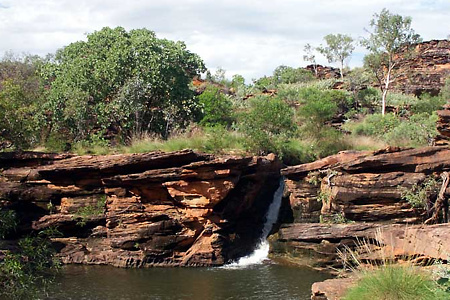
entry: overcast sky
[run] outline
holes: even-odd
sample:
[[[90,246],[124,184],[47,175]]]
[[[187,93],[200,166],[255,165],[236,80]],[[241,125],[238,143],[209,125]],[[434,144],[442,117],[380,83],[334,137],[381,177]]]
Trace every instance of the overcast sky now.
[[[369,28],[369,23],[374,13],[380,12],[382,8],[388,8],[390,12],[413,18],[412,26],[425,40],[436,39],[445,39],[450,33],[450,0],[283,0],[160,0],[154,1],[130,0],[0,0],[0,53],[1,57],[7,51],[44,55],[73,42],[85,39],[86,34],[100,29],[106,26],[112,27],[121,26],[127,29],[146,28],[156,32],[158,37],[184,41],[187,45],[188,49],[200,55],[213,74],[218,66],[226,70],[227,78],[239,73],[248,80],[270,74],[278,65],[286,65],[296,67],[307,65],[302,59],[304,44],[319,45],[326,34],[333,33],[348,34],[355,38],[366,36],[364,28]],[[357,48],[348,64],[352,67],[361,65],[365,49]],[[318,56],[318,63],[328,64],[323,57]]]

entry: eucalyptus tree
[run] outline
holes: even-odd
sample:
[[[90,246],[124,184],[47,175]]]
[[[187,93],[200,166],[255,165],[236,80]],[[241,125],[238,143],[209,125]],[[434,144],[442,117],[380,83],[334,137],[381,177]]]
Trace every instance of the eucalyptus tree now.
[[[339,64],[341,79],[343,79],[343,72],[344,64],[345,60],[349,58],[354,50],[353,39],[351,36],[343,34],[329,34],[324,37],[324,39],[327,45],[325,46],[320,45],[317,49],[320,53],[326,57],[329,63],[337,62]]]
[[[111,28],[106,27],[101,30],[87,35],[87,40],[75,42],[57,51],[54,60],[44,68],[43,74],[50,88],[46,108],[49,113],[54,130],[69,134],[72,139],[79,140],[84,139],[93,133],[100,134],[108,128],[113,128],[127,137],[134,133],[150,132],[166,137],[173,127],[183,125],[193,117],[196,107],[193,91],[188,88],[192,78],[205,70],[204,64],[199,56],[187,50],[185,43],[156,38],[155,32],[145,29],[138,29],[127,32],[123,27]]]
[[[371,52],[363,58],[365,66],[372,71],[376,78],[382,93],[382,114],[385,115],[386,101],[386,97],[392,82],[395,78],[393,72],[395,68],[399,65],[403,58],[409,56],[413,50],[410,46],[421,41],[420,37],[411,27],[412,17],[403,17],[400,15],[391,14],[387,9],[383,9],[379,14],[376,13],[370,23],[372,30],[369,34],[368,38],[363,39],[362,44]],[[402,52],[400,56],[398,52]]]
[[[311,63],[311,64],[313,68],[315,77],[319,76],[318,75],[317,65],[315,53],[316,48],[315,48],[308,43],[304,46],[304,49],[305,55],[303,55],[303,60]]]

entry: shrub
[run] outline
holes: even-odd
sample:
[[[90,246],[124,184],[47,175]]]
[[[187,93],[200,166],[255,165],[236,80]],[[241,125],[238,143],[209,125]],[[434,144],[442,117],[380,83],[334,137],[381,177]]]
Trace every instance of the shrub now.
[[[310,71],[303,68],[295,68],[282,65],[276,68],[273,73],[273,79],[276,84],[291,84],[301,82],[306,82],[313,81],[315,77]]]
[[[389,132],[399,125],[401,121],[396,115],[392,114],[387,114],[384,116],[380,114],[375,114],[371,115],[368,115],[362,122],[355,125],[351,130],[353,134],[360,135],[364,135],[381,137],[385,134]]]
[[[419,208],[426,208],[431,195],[432,194],[438,194],[438,182],[434,178],[430,178],[421,184],[415,184],[410,188],[406,188],[402,187],[400,188],[402,199],[407,201],[412,207]]]
[[[358,300],[362,299],[369,300],[387,299],[394,300],[425,300],[448,299],[449,294],[439,288],[436,282],[432,280],[430,275],[411,266],[405,266],[387,265],[373,271],[366,271],[356,285],[347,292],[343,299],[348,300]]]
[[[48,239],[39,237],[26,237],[18,242],[18,249],[16,253],[8,252],[0,263],[0,298],[13,299],[34,299],[48,288],[53,281],[55,272],[59,265],[53,259],[54,252]]]
[[[419,101],[418,101],[411,106],[411,111],[414,113],[426,113],[431,114],[436,111],[442,108],[442,106],[446,103],[446,99],[442,97],[430,96],[432,95],[427,94],[423,94],[422,96],[421,94]]]
[[[259,97],[251,100],[250,107],[248,111],[240,115],[240,120],[238,125],[240,130],[247,138],[245,144],[248,150],[260,154],[266,154],[272,151],[282,157],[289,143],[289,138],[293,137],[297,129],[297,127],[293,120],[294,112],[287,104],[280,100],[276,99],[270,99],[267,97]]]
[[[430,145],[438,133],[436,129],[436,122],[438,118],[436,114],[429,115],[428,113],[422,113],[411,116],[409,120],[405,120],[392,129],[383,136],[383,140],[393,146],[416,147]]]
[[[226,126],[230,126],[233,121],[232,114],[232,103],[227,96],[222,93],[218,87],[212,85],[207,87],[205,91],[197,97],[202,110],[202,118],[200,121],[200,125],[207,126],[213,126],[217,125]]]
[[[14,230],[17,225],[18,222],[17,217],[15,211],[11,210],[4,210],[0,208],[0,238],[2,239],[6,237],[8,233],[9,233]]]

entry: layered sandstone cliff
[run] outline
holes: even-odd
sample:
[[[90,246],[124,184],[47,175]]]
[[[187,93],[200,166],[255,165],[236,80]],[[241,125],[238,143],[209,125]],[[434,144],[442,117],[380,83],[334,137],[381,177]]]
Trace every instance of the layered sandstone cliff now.
[[[105,264],[124,267],[167,266],[201,266],[220,265],[249,253],[259,237],[266,211],[278,186],[281,164],[273,155],[265,157],[216,157],[186,150],[172,153],[157,152],[142,154],[99,156],[70,156],[29,153],[21,154],[1,154],[0,159],[3,168],[0,178],[0,206],[17,211],[20,223],[16,234],[25,234],[31,231],[38,232],[47,229],[57,229],[63,236],[52,239],[64,263]]]
[[[289,254],[300,263],[316,267],[338,267],[343,263],[337,260],[338,251],[347,246],[355,247],[358,241],[364,239],[375,241],[374,232],[380,229],[401,239],[404,235],[403,231],[416,223],[421,223],[430,217],[433,212],[432,201],[436,200],[437,194],[441,183],[440,176],[443,172],[450,170],[450,148],[445,146],[403,150],[392,148],[374,152],[366,152],[346,151],[315,162],[286,168],[281,172],[286,178],[286,196],[289,200],[291,213],[284,216],[283,225],[277,237],[272,238],[275,253]],[[404,191],[423,186],[431,180],[436,181],[436,189],[428,194],[430,203],[425,207],[415,207],[405,200]],[[443,234],[450,231],[449,224],[444,224],[437,232],[431,231],[432,227],[424,227],[425,235],[430,234],[435,240],[420,239],[426,244],[421,244],[422,250],[424,245],[432,250],[432,243],[442,247]],[[446,244],[445,251],[440,254],[446,256],[450,249],[450,245]],[[427,252],[416,254],[441,258]],[[450,187],[444,193],[447,200],[450,195]],[[390,240],[386,238],[382,243]],[[420,248],[415,247],[416,252]]]
[[[444,85],[445,81],[450,75],[450,40],[432,40],[417,44],[411,54],[404,58],[398,66],[395,72],[398,76],[392,84],[395,89],[407,93],[412,93],[418,95],[425,93],[429,93],[436,96]]]
[[[450,98],[449,101],[443,108],[443,109],[438,111],[437,114],[438,114],[437,129],[439,133],[438,137],[436,139],[436,144],[440,144],[442,145],[449,144],[450,142]]]

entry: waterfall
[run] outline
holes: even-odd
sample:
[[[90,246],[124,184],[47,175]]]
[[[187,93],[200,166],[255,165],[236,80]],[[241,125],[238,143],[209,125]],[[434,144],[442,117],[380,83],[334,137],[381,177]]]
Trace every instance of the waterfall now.
[[[238,268],[245,267],[250,265],[259,264],[268,259],[269,249],[270,251],[269,243],[267,240],[267,238],[274,225],[277,221],[282,201],[283,192],[284,188],[284,179],[285,178],[281,177],[278,188],[274,193],[272,202],[269,207],[265,216],[266,221],[265,221],[261,236],[259,241],[254,251],[250,254],[244,257],[242,257],[236,262],[229,264],[224,267],[228,268]]]

